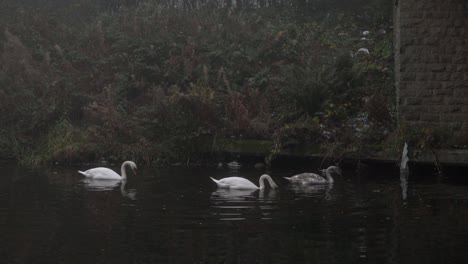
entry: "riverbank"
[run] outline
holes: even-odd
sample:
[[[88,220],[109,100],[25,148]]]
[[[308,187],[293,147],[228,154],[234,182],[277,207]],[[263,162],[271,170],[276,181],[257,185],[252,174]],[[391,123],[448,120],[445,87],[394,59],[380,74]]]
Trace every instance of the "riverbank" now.
[[[88,1],[72,0],[81,8],[38,8],[9,6],[11,12],[0,18],[0,87],[0,157],[11,157],[20,162],[33,165],[61,162],[135,159],[141,164],[164,165],[199,159],[203,154],[195,143],[208,137],[211,143],[218,138],[251,138],[276,142],[269,151],[272,159],[279,148],[293,141],[305,141],[317,144],[332,142],[355,142],[366,138],[367,142],[381,142],[394,127],[394,103],[392,38],[391,9],[371,8],[352,10],[336,8],[303,14],[295,8],[264,7],[255,9],[203,8],[189,10],[165,7],[150,1],[118,8],[97,7]],[[80,13],[88,19],[72,19]]]

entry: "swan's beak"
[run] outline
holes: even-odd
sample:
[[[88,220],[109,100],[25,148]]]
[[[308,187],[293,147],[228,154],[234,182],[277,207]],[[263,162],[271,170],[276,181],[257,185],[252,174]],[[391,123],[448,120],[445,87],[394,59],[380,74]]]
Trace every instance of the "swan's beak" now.
[[[136,176],[137,173],[137,168],[133,168],[133,171]]]

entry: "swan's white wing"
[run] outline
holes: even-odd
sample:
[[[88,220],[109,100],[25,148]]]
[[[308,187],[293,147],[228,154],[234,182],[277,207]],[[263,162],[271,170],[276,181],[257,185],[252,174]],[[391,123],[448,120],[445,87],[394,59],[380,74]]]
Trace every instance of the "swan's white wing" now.
[[[218,187],[224,188],[239,189],[258,189],[258,187],[247,179],[239,177],[227,177],[229,178],[224,178],[218,181],[217,180]]]
[[[107,168],[101,167],[96,168],[90,169],[84,172],[79,172],[82,174],[86,176],[87,177],[95,179],[101,179],[120,180],[121,178],[121,176],[112,170]]]

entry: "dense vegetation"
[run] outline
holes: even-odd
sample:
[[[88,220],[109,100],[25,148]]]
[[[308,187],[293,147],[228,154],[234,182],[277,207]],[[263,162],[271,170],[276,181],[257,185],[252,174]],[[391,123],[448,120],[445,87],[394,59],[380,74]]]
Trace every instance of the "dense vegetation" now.
[[[0,156],[35,164],[54,161],[88,161],[102,158],[116,160],[131,158],[150,164],[201,157],[200,144],[216,145],[216,138],[248,138],[273,140],[276,144],[272,154],[291,142],[304,142],[339,145],[342,150],[356,145],[365,138],[369,144],[380,143],[392,126],[393,85],[391,7],[387,1],[273,1],[269,0],[249,1],[102,1],[72,0],[66,1],[30,1],[23,0],[0,3],[0,152]]]

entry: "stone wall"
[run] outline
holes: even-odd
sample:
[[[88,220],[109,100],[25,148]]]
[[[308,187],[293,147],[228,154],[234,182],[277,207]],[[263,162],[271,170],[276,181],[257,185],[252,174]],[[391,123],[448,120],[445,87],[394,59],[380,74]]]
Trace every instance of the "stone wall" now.
[[[408,123],[415,126],[433,128],[451,134],[449,144],[468,144],[468,0],[396,0],[394,16],[395,30],[395,58],[398,118],[400,123]]]

